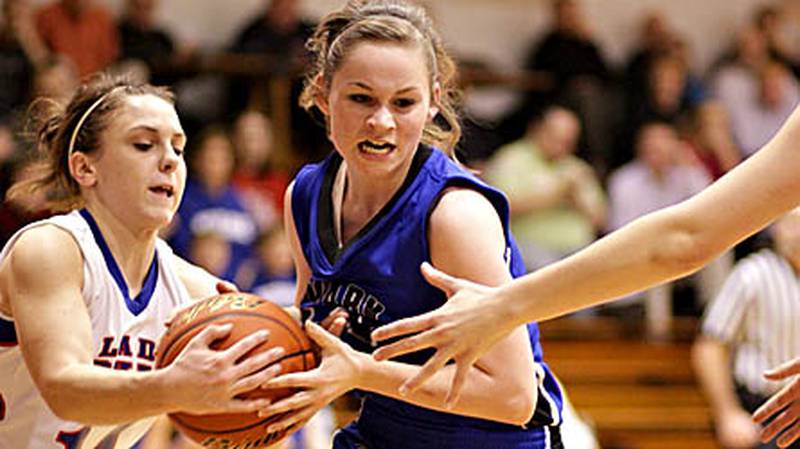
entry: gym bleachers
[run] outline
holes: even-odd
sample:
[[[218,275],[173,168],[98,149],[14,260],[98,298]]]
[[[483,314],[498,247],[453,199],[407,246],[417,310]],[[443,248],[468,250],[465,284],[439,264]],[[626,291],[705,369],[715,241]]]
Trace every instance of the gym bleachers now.
[[[602,449],[718,449],[712,431],[711,414],[693,374],[690,357],[691,342],[695,334],[696,320],[688,318],[679,319],[673,324],[672,337],[669,341],[648,341],[640,323],[627,322],[615,317],[567,317],[541,324],[545,355],[545,359],[565,386],[570,398],[581,417],[594,427]]]

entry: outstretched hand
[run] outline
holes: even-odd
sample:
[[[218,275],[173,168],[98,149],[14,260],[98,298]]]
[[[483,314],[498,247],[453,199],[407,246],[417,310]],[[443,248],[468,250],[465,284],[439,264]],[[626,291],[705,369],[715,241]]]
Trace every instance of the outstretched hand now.
[[[766,442],[778,436],[777,445],[784,449],[800,438],[800,356],[792,361],[786,363],[771,371],[765,373],[766,378],[772,380],[781,380],[796,376],[793,380],[759,408],[753,415],[755,421],[762,424],[772,419],[762,430],[762,441]]]
[[[400,320],[376,329],[372,334],[373,342],[382,341],[396,337],[405,337],[375,351],[372,356],[377,360],[384,360],[428,348],[436,348],[436,353],[425,364],[416,375],[408,379],[400,388],[400,394],[406,394],[418,388],[452,359],[456,362],[456,371],[445,403],[450,407],[457,402],[470,368],[476,360],[513,329],[513,323],[506,323],[497,319],[498,313],[490,300],[497,289],[453,277],[434,268],[429,263],[422,263],[422,273],[427,281],[444,292],[450,299],[440,308],[418,316]]]

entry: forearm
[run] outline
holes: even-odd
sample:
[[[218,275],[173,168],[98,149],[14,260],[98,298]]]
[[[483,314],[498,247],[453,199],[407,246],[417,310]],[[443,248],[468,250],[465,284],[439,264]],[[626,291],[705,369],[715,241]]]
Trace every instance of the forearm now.
[[[506,386],[481,369],[473,366],[470,370],[463,390],[458,400],[451,409],[445,408],[445,399],[450,388],[455,366],[448,366],[439,371],[420,388],[403,396],[398,393],[399,387],[410,377],[419,372],[420,367],[392,361],[377,362],[366,354],[360,360],[361,380],[358,389],[376,393],[416,405],[434,410],[501,422],[513,425],[523,425],[529,421],[534,410],[536,401],[535,392],[527,397],[511,387]],[[533,375],[529,382],[536,382]]]
[[[40,386],[40,391],[51,409],[60,418],[89,425],[109,425],[129,422],[147,417],[176,411],[176,404],[180,401],[176,396],[178,389],[170,385],[164,374],[164,370],[144,372],[128,371],[117,371],[90,365],[76,364],[61,370],[48,379],[43,379]]]
[[[622,229],[597,241],[584,250],[566,259],[527,275],[501,287],[498,293],[500,302],[505,304],[498,313],[498,321],[507,319],[507,329],[532,321],[544,320],[607,301],[692,272],[700,268],[710,257],[689,230],[683,229],[670,217],[672,211],[664,211],[635,221]]]
[[[742,408],[735,393],[735,388],[730,370],[730,363],[728,350],[723,344],[705,337],[700,337],[693,350],[693,361],[696,374],[708,401],[715,415],[719,415]]]

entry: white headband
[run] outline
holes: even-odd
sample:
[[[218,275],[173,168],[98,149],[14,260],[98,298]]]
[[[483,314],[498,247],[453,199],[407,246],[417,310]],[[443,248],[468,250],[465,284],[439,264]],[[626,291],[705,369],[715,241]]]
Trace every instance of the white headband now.
[[[126,86],[117,86],[112,89],[103,95],[94,102],[84,113],[76,125],[74,129],[69,142],[68,151],[68,159],[74,151],[74,146],[79,132],[84,123],[93,111],[109,96],[116,91]]]

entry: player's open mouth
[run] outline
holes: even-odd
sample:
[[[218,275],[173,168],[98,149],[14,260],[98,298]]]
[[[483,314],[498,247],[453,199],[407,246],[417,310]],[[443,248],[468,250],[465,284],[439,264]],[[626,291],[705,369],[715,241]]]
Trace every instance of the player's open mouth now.
[[[369,141],[363,141],[358,144],[359,150],[366,153],[371,154],[385,154],[390,152],[396,148],[396,146],[390,143],[377,143]]]
[[[172,186],[168,185],[162,185],[158,186],[150,187],[149,190],[154,193],[161,195],[165,195],[167,198],[171,198],[174,194],[174,190]]]

